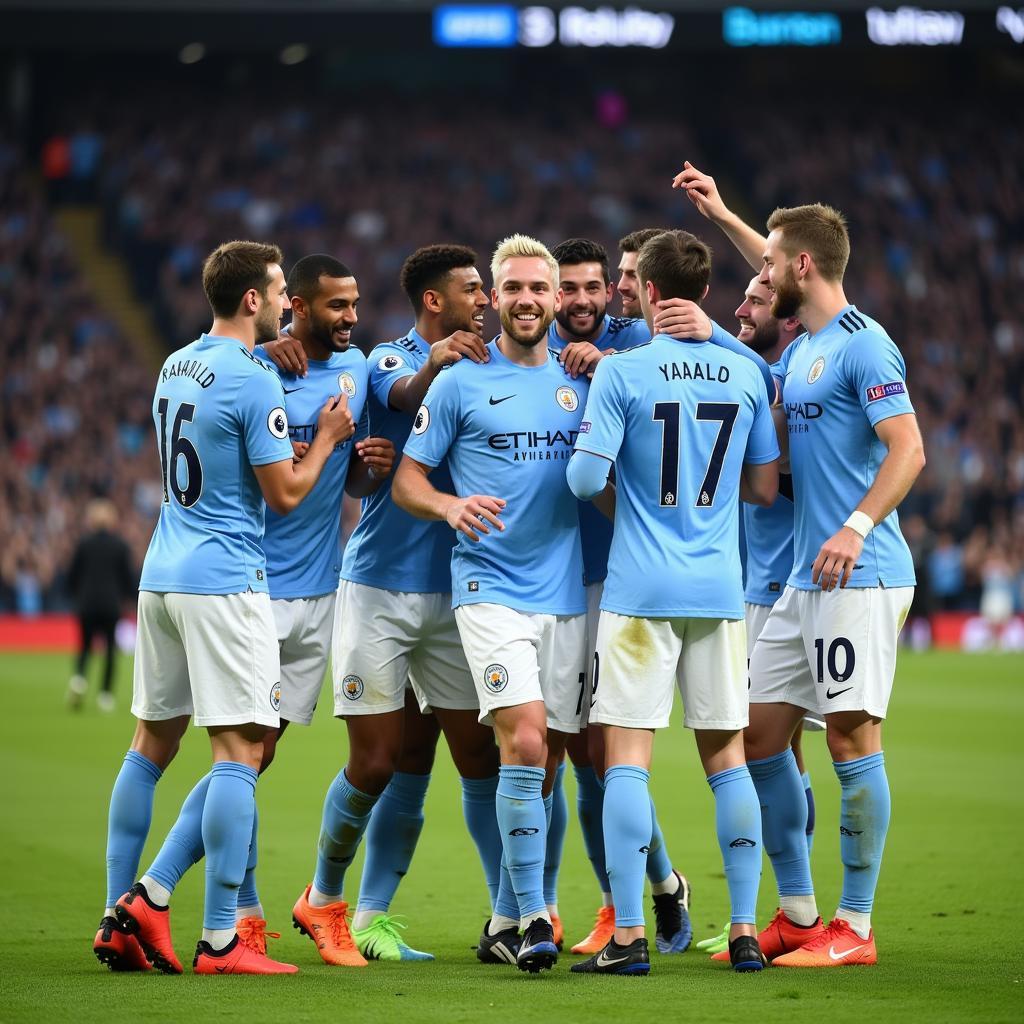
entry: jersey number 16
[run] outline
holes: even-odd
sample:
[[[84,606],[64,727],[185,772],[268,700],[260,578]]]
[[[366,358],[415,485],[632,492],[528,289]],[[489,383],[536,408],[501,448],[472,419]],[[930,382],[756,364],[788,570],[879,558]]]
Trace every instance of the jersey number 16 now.
[[[181,403],[175,415],[170,439],[167,434],[169,399],[161,398],[158,402],[157,408],[160,420],[160,449],[163,489],[163,501],[167,503],[171,492],[182,507],[188,508],[195,504],[201,495],[203,484],[203,467],[198,453],[192,442],[181,433],[183,424],[193,420],[196,410],[195,404]],[[186,482],[181,486],[178,470],[180,459],[184,459]],[[171,444],[168,458],[168,440]]]

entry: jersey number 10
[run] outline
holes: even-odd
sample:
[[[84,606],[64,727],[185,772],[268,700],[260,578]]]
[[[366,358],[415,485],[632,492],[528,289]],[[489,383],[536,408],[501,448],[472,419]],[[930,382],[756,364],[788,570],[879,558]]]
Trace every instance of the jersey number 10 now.
[[[196,410],[195,404],[182,403],[175,414],[170,442],[170,458],[168,452],[167,422],[169,402],[167,398],[161,398],[157,406],[160,422],[160,450],[163,485],[163,501],[168,503],[171,492],[182,507],[188,508],[195,504],[201,495],[203,484],[203,467],[198,453],[192,442],[181,434],[183,424],[193,420]],[[179,486],[178,459],[185,459],[186,484]]]
[[[739,409],[738,403],[701,402],[697,404],[694,415],[697,421],[719,421],[720,427],[708,463],[705,475],[694,501],[694,507],[705,508],[713,506],[724,462]],[[680,402],[659,402],[654,405],[653,420],[662,422],[662,448],[660,478],[660,505],[665,508],[678,506],[679,449],[680,437]]]

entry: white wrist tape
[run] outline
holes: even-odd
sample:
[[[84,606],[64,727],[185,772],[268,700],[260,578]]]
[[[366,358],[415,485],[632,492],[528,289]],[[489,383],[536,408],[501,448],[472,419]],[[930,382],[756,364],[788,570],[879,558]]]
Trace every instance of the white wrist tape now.
[[[876,525],[869,515],[859,510],[855,510],[850,515],[843,525],[850,528],[865,540],[868,535]]]

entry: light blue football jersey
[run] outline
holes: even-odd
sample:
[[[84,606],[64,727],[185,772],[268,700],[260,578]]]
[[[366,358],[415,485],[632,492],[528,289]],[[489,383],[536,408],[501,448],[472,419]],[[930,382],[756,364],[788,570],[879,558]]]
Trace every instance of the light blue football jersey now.
[[[530,368],[509,361],[494,342],[488,345],[490,362],[478,365],[465,359],[440,374],[429,389],[404,452],[423,465],[436,466],[447,457],[456,495],[488,494],[505,499],[504,532],[492,528],[477,544],[458,532],[451,560],[453,607],[476,603],[496,603],[519,611],[566,615],[586,612],[577,502],[567,484],[565,472],[576,438],[588,390],[587,380],[568,381],[553,351],[542,365]]]
[[[778,458],[779,451],[764,385],[752,360],[707,342],[677,341],[661,334],[650,343],[602,361],[596,369],[576,448],[613,460],[616,473],[616,506],[613,538],[601,608],[621,614],[648,617],[744,618],[743,591],[738,532],[738,497],[742,463],[766,463]]]
[[[612,539],[612,523],[591,501],[579,502],[579,513],[585,584],[602,583],[607,575],[608,557]],[[611,348],[618,352],[649,342],[652,336],[645,320],[622,317],[613,317],[605,314],[603,330],[593,344],[602,351]],[[549,328],[548,345],[551,350],[561,352],[567,343],[558,335],[554,321]]]
[[[605,313],[601,333],[592,343],[599,349],[603,351],[610,348],[616,351],[622,351],[650,341],[651,333],[644,319],[611,316]],[[557,322],[553,321],[549,328],[548,337],[548,348],[560,353],[568,343],[557,333]]]
[[[268,591],[266,563],[261,543],[264,531],[264,500],[252,467],[292,459],[284,397],[279,377],[262,365],[238,339],[203,334],[197,341],[169,355],[160,372],[152,406],[164,488],[159,518],[142,567],[140,590],[167,593],[221,594]]]
[[[799,589],[818,589],[811,581],[811,569],[823,543],[838,531],[873,483],[887,451],[873,429],[882,419],[914,412],[908,393],[904,360],[896,346],[879,324],[849,304],[816,335],[802,334],[789,345],[773,370],[781,385],[787,418],[795,503],[794,565],[788,583]],[[847,587],[902,587],[916,584],[910,551],[900,531],[895,510],[871,531]]]
[[[337,590],[341,561],[340,531],[342,498],[355,442],[366,437],[368,432],[366,408],[368,370],[365,358],[357,348],[333,354],[326,360],[309,360],[307,376],[303,378],[279,370],[258,346],[254,353],[281,376],[285,397],[290,439],[295,442],[312,443],[316,435],[318,418],[327,399],[344,392],[357,427],[355,435],[335,448],[327,460],[316,484],[295,510],[284,517],[267,508],[263,547],[266,555],[271,597],[277,599],[317,597]]]
[[[340,578],[376,588],[415,593],[445,593],[451,590],[451,555],[455,537],[448,524],[426,521],[412,517],[392,502],[390,477],[371,495],[363,500],[361,519],[345,547]],[[430,344],[413,328],[405,337],[375,347],[367,359],[369,371],[369,430],[372,435],[390,439],[396,448],[396,468],[413,425],[413,416],[388,407],[388,397],[392,387],[398,380],[415,374],[429,358]],[[452,492],[452,484],[446,461],[442,462],[429,476],[439,490]]]
[[[794,508],[791,476],[783,473],[780,477],[779,493],[774,503],[768,508],[741,502],[743,542],[740,549],[744,557],[744,598],[746,602],[771,607],[778,599],[793,569],[794,523]]]

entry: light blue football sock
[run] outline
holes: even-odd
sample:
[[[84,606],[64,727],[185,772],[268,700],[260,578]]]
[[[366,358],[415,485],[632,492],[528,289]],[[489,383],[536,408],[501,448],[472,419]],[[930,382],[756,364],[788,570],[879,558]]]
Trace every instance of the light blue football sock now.
[[[396,772],[372,811],[366,833],[366,853],[357,906],[358,910],[388,910],[399,885],[409,869],[424,822],[424,803],[431,776]]]
[[[258,862],[258,809],[254,807],[253,822],[245,874],[238,893],[238,907],[243,908],[251,908],[259,906],[260,902],[256,886],[255,873]]]
[[[672,864],[666,848],[663,834],[658,823],[654,801],[650,798],[650,807],[652,826],[652,833],[646,869],[647,878],[653,885],[663,881],[672,874]]]
[[[212,771],[200,779],[186,798],[174,823],[151,866],[146,873],[166,888],[169,892],[173,892],[184,873],[204,856],[203,825],[204,808],[212,775]]]
[[[717,835],[722,854],[731,905],[731,923],[736,924],[754,924],[762,855],[762,836],[761,815],[757,792],[747,766],[743,765],[714,774],[707,779],[715,798]]]
[[[506,864],[522,920],[546,912],[543,888],[543,872],[546,841],[546,820],[542,790],[545,773],[543,768],[501,764],[496,799],[496,815],[501,832]]]
[[[489,894],[492,911],[496,908],[501,874],[502,842],[496,816],[496,794],[499,776],[495,775],[485,779],[461,778],[463,811],[468,830],[477,848]],[[514,901],[514,894],[509,890],[512,912],[509,916],[518,918],[518,908]]]
[[[210,930],[235,930],[238,891],[245,873],[253,827],[255,808],[255,788],[259,773],[249,766],[233,762],[223,761],[214,764],[210,777],[202,817],[202,834],[206,855],[206,885],[203,928]]]
[[[593,766],[573,767],[577,783],[577,811],[585,849],[599,884],[602,893],[610,893],[611,889],[606,869],[603,827],[603,811],[604,789]]]
[[[815,805],[813,792],[811,783],[809,773],[805,772],[801,776],[801,781],[803,785],[804,789],[807,806],[807,823],[805,831],[809,856],[812,850],[815,825]]]
[[[550,803],[550,812],[548,816],[543,888],[545,901],[548,906],[557,906],[558,877],[561,864],[568,821],[568,806],[564,788],[565,762],[561,762],[556,770],[552,792],[545,800],[546,808]]]
[[[643,901],[643,886],[652,832],[651,809],[648,786],[650,772],[638,766],[616,765],[607,769],[604,780],[603,828],[607,868],[615,909],[615,922],[618,927],[642,926],[644,922]]]
[[[313,886],[324,895],[341,899],[346,871],[353,860],[378,798],[360,791],[350,784],[343,768],[329,787],[325,798]]]
[[[805,791],[792,749],[788,748],[782,752],[769,758],[749,761],[747,766],[755,787],[760,806],[764,848],[771,862],[780,896],[810,895],[814,893],[806,841],[807,803]]]
[[[869,914],[872,908],[890,816],[890,794],[882,751],[856,760],[833,765],[841,786],[840,850],[844,869],[841,908],[855,912]]]
[[[150,827],[156,785],[163,772],[153,761],[130,749],[125,756],[112,790],[109,807],[106,855],[106,874],[107,884],[106,907],[112,908],[120,897],[128,891],[137,879],[140,859]]]

